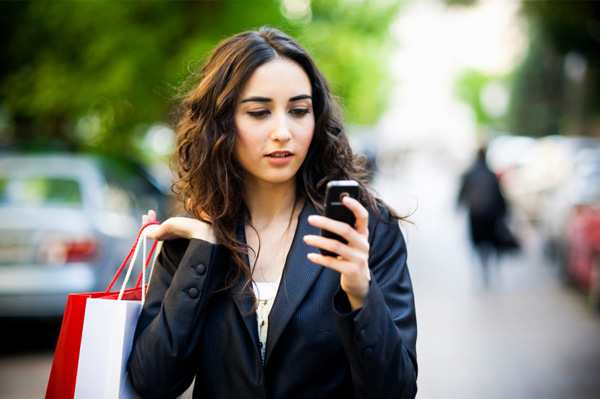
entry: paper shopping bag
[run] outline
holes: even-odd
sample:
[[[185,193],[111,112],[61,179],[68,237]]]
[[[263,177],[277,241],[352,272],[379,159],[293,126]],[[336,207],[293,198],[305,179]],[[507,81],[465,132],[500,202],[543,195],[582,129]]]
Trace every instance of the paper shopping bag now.
[[[46,395],[46,399],[57,398],[73,398],[74,395],[77,373],[87,300],[91,298],[100,298],[105,297],[110,299],[114,302],[117,298],[119,293],[107,292],[98,292],[100,293],[69,294],[55,351],[48,385]],[[141,298],[141,288],[128,289],[124,294],[124,298],[135,300]]]
[[[132,390],[126,388],[125,372],[135,327],[146,293],[146,269],[156,245],[156,241],[146,258],[145,235],[149,226],[157,223],[144,226],[129,254],[117,272],[106,292],[74,294],[69,295],[55,352],[45,399],[100,398],[134,398]],[[139,251],[140,243],[143,242],[145,263],[135,288],[125,289]],[[120,291],[111,292],[112,286],[123,270],[129,259],[130,261],[126,276]],[[101,390],[94,385],[95,392],[91,394],[85,387],[100,380],[105,388]],[[96,377],[91,378],[90,369]],[[94,350],[102,347],[102,351]],[[100,374],[105,377],[99,379]]]
[[[112,300],[104,298],[89,298],[86,305],[85,316],[82,333],[74,398],[79,399],[108,398],[137,398],[129,386],[126,387],[126,368],[138,317],[142,307],[141,300]]]

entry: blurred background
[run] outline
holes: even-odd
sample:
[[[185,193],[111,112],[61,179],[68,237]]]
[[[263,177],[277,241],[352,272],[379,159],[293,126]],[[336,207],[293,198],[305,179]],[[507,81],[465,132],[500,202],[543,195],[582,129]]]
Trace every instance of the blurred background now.
[[[600,1],[448,0],[342,0],[0,2],[0,362],[0,398],[43,398],[67,293],[102,290],[121,263],[139,227],[140,215],[151,207],[164,219],[173,211],[169,157],[174,148],[173,100],[181,83],[219,41],[232,34],[266,25],[279,27],[298,39],[314,56],[341,102],[355,152],[365,155],[372,170],[374,189],[391,205],[410,218],[402,224],[407,240],[418,314],[419,398],[487,398],[591,399],[600,397],[600,28]],[[503,205],[494,205],[493,240],[476,240],[476,203],[493,191]],[[480,147],[488,149],[482,163],[475,160]],[[465,196],[466,181],[477,181]]]

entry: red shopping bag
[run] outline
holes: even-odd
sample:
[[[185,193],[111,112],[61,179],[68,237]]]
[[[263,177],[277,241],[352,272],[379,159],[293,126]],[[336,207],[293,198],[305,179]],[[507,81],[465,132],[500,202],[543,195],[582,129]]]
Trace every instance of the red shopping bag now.
[[[141,241],[145,241],[145,233],[147,228],[159,223],[151,223],[144,226],[140,231],[137,239],[125,260],[116,273],[112,281],[105,292],[69,294],[55,351],[46,393],[46,399],[68,399],[75,398],[76,384],[78,377],[78,369],[80,365],[80,353],[86,313],[86,306],[89,299],[104,299],[114,301],[143,301],[147,287],[145,283],[145,271],[158,242],[154,242],[146,259],[135,287],[129,289],[125,288],[135,262]],[[124,282],[120,291],[111,291],[114,284],[122,272],[128,261],[130,262]]]

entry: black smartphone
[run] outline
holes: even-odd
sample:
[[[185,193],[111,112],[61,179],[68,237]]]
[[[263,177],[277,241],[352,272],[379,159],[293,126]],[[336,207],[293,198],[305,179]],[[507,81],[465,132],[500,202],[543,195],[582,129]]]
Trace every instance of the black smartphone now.
[[[327,184],[324,205],[324,215],[329,218],[347,223],[354,227],[355,221],[355,216],[342,202],[342,197],[349,196],[358,200],[360,187],[359,183],[353,180],[341,180],[339,181],[332,181]],[[340,236],[329,231],[321,229],[321,236],[336,239],[345,244],[347,241]],[[326,256],[332,256],[336,257],[339,255],[326,250],[319,249],[320,253]]]

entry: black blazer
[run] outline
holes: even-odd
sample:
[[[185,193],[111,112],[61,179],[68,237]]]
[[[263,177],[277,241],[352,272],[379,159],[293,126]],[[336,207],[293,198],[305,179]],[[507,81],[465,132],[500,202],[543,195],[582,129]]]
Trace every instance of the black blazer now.
[[[229,253],[224,247],[199,240],[176,240],[165,242],[152,276],[148,295],[138,323],[129,364],[129,371],[134,388],[144,398],[175,398],[187,388],[195,377],[194,398],[413,398],[416,394],[416,320],[412,287],[406,263],[406,246],[397,222],[385,223],[371,213],[369,218],[370,264],[372,276],[368,297],[363,308],[351,312],[345,293],[339,287],[339,273],[310,262],[305,255],[317,249],[305,244],[302,237],[307,234],[318,234],[318,230],[307,223],[307,216],[319,213],[308,201],[299,217],[298,226],[286,263],[277,295],[270,314],[264,366],[261,361],[256,314],[250,313],[254,299],[249,295],[236,296],[218,289],[226,278],[230,263]]]

